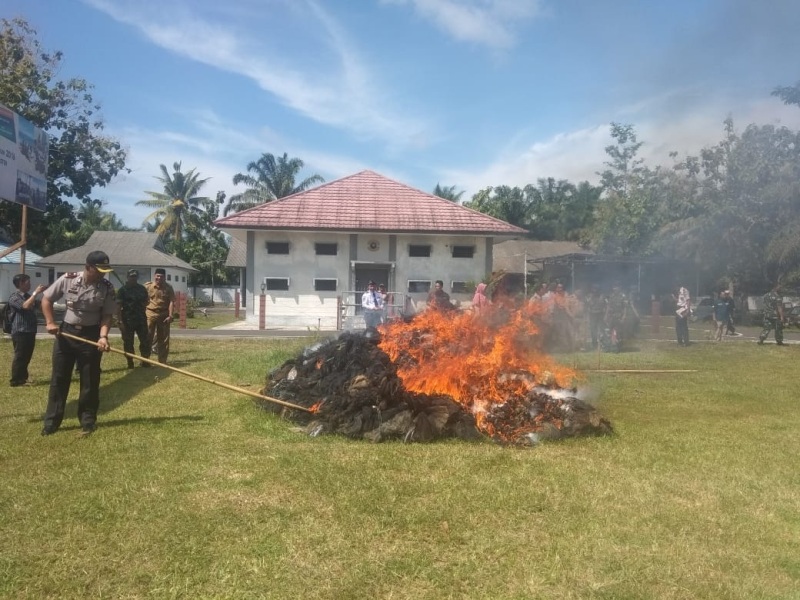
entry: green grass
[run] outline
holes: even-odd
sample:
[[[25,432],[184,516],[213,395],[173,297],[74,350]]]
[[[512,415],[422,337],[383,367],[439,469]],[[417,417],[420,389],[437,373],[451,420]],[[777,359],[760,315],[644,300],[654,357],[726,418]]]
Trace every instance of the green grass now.
[[[291,424],[258,410],[247,396],[160,369],[125,371],[122,355],[105,356],[98,432],[86,439],[79,438],[73,399],[62,429],[53,437],[38,436],[46,400],[50,342],[39,340],[31,371],[37,385],[13,393],[5,386],[0,403],[0,596],[11,598],[489,598],[686,598],[800,598],[800,512],[798,508],[800,433],[796,373],[800,347],[757,346],[752,343],[696,344],[687,349],[660,342],[638,342],[638,351],[600,357],[600,368],[697,369],[694,373],[635,375],[588,373],[586,382],[597,394],[598,407],[617,429],[614,437],[577,439],[525,449],[453,441],[423,445],[371,444],[330,437],[310,438],[293,431]],[[257,391],[268,370],[299,350],[299,343],[273,340],[201,340],[172,338],[174,366]],[[595,353],[561,357],[566,364],[597,368]],[[0,341],[0,363],[8,365],[12,344]]]

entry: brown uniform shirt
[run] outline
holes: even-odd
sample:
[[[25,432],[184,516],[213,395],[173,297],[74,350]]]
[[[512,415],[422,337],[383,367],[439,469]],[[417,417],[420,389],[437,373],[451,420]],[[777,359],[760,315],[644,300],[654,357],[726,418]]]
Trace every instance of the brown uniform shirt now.
[[[169,316],[169,308],[170,302],[174,302],[175,298],[175,294],[171,285],[163,282],[161,287],[157,287],[154,282],[147,282],[145,285],[148,295],[149,300],[147,305],[146,312],[147,317],[164,317]]]

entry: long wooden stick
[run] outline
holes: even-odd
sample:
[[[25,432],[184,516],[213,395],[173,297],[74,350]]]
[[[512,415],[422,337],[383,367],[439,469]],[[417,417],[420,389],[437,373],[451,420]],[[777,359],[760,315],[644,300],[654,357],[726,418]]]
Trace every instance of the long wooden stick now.
[[[699,372],[695,369],[688,370],[690,369],[586,369],[582,371],[585,372],[618,373],[688,373]]]
[[[187,371],[143,357],[110,347],[109,351],[121,354],[130,359],[134,359],[159,367],[163,368],[234,391],[256,398],[278,404],[291,409],[303,411],[311,413],[310,409],[275,398],[267,396],[242,388],[218,381]],[[93,345],[99,348],[99,343],[61,331],[59,335],[78,341]]]

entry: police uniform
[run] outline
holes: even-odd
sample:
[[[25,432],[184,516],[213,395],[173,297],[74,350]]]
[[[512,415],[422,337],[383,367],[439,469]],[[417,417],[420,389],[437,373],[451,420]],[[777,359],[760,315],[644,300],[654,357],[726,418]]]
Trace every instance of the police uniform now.
[[[782,297],[775,291],[771,291],[763,296],[764,311],[763,316],[763,328],[758,340],[758,344],[763,344],[773,328],[776,342],[779,345],[783,345],[784,341],[783,334],[783,325],[780,308],[782,301]]]
[[[175,300],[175,294],[171,285],[162,281],[160,287],[153,282],[146,282],[145,287],[149,299],[146,310],[148,333],[150,341],[156,348],[159,362],[166,365],[169,352],[170,334],[170,324],[166,318],[171,317],[170,306]]]
[[[116,297],[120,310],[120,317],[119,326],[122,336],[124,351],[130,354],[134,354],[134,335],[138,336],[140,353],[143,358],[150,358],[151,348],[145,311],[148,304],[148,293],[144,285],[129,280],[128,282],[117,290]],[[134,270],[129,270],[128,277],[138,276],[138,272]],[[134,367],[133,359],[128,358],[128,368]],[[150,366],[146,363],[141,363],[145,366]]]
[[[47,409],[45,414],[43,434],[48,435],[58,429],[63,419],[73,371],[76,363],[80,376],[80,391],[78,403],[78,417],[82,428],[86,433],[94,430],[99,404],[100,361],[101,353],[95,345],[77,341],[58,335],[54,341],[52,359],[52,372]],[[61,277],[45,291],[44,297],[52,303],[64,298],[67,309],[59,330],[97,343],[100,336],[101,322],[105,316],[111,317],[116,310],[114,287],[107,279],[101,279],[95,283],[87,283],[83,274],[68,273]]]

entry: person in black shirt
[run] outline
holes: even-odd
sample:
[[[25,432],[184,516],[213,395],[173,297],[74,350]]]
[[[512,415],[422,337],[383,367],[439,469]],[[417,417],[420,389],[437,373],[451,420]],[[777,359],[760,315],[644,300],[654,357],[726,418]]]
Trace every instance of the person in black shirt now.
[[[29,385],[29,376],[28,367],[34,351],[37,328],[37,320],[35,310],[37,303],[36,296],[46,290],[46,286],[40,284],[31,295],[31,280],[29,275],[23,274],[17,274],[12,280],[16,290],[10,297],[8,303],[13,314],[11,334],[14,352],[11,368],[10,387]]]

